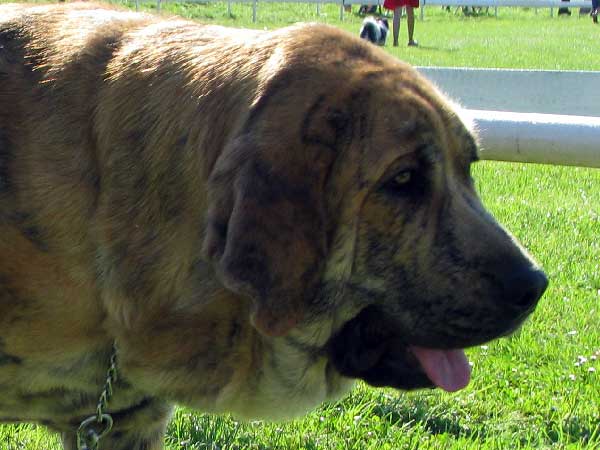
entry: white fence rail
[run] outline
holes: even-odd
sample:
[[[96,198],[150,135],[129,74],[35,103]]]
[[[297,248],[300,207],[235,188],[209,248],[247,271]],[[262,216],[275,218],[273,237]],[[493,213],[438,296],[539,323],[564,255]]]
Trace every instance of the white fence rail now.
[[[550,16],[553,16],[554,8],[591,8],[591,0],[571,0],[567,2],[560,0],[421,0],[420,17],[424,19],[425,10],[427,6],[443,6],[460,7],[464,6],[471,7],[481,7],[494,8],[496,17],[498,7],[523,7],[535,9],[538,8],[550,8]]]
[[[422,0],[422,4],[427,5],[452,6],[471,6],[494,7],[516,7],[539,8],[581,7],[591,7],[591,0],[571,0],[567,2],[560,0]]]
[[[448,67],[418,67],[419,71],[436,84],[452,98],[459,100],[463,106],[472,109],[483,109],[535,113],[576,115],[600,117],[600,97],[597,93],[600,85],[600,72],[592,71],[517,70],[513,69],[452,68]]]
[[[591,167],[600,168],[600,117],[506,112],[496,111],[467,110],[463,112],[472,119],[477,128],[482,148],[480,155],[482,159],[493,160]]]
[[[479,135],[482,148],[481,155],[483,159],[594,167],[600,168],[600,103],[597,96],[589,94],[600,85],[600,72],[584,71],[541,71],[453,68],[419,67],[418,70],[463,107],[463,115],[474,123]]]

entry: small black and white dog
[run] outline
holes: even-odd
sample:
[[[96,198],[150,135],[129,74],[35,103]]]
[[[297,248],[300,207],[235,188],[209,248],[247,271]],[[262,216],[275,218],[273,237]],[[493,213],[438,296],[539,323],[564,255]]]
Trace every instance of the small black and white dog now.
[[[378,18],[371,16],[364,18],[360,31],[360,37],[369,41],[377,45],[384,46],[389,29],[389,25],[387,19]]]

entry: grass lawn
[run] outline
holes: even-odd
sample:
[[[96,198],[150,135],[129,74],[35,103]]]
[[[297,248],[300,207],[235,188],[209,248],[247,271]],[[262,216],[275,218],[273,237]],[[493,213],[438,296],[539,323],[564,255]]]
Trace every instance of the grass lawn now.
[[[478,162],[474,171],[480,193],[489,209],[528,247],[545,268],[552,283],[536,312],[519,333],[467,352],[473,364],[473,381],[467,389],[453,395],[430,390],[407,394],[389,390],[375,390],[361,384],[340,403],[325,405],[303,419],[286,423],[238,422],[233,417],[204,415],[180,408],[168,429],[167,448],[200,450],[267,449],[374,449],[600,449],[600,170],[491,162]],[[426,20],[416,22],[416,37],[422,45],[418,48],[385,48],[394,56],[419,65],[600,70],[600,26],[593,26],[589,17],[551,18],[547,9],[533,10],[500,9],[498,19],[491,15],[468,17],[446,12],[436,7],[427,7]],[[298,21],[324,21],[356,33],[363,18],[348,13],[344,22],[339,21],[339,8],[330,5],[322,6],[318,17],[315,5],[260,5],[257,24],[253,24],[250,4],[233,4],[233,17],[228,17],[226,2],[188,5],[166,3],[162,11],[236,27],[274,28]],[[32,450],[59,449],[57,438],[32,425],[0,426],[0,450]],[[403,20],[401,37],[407,35]]]
[[[423,21],[416,19],[415,38],[421,43],[419,48],[409,48],[404,45],[407,41],[406,20],[401,21],[400,40],[401,46],[393,48],[389,39],[385,48],[393,55],[415,65],[552,69],[561,70],[600,70],[600,26],[594,26],[589,16],[578,16],[578,9],[572,9],[572,17],[555,17],[550,17],[549,8],[538,9],[499,8],[498,18],[493,15],[493,10],[476,17],[465,17],[462,13],[448,12],[436,6],[428,6]],[[206,22],[217,23],[228,26],[272,29],[302,21],[317,21],[337,26],[357,35],[363,18],[357,14],[358,6],[354,5],[352,14],[345,13],[343,22],[339,20],[339,7],[335,5],[322,5],[318,16],[315,4],[275,3],[258,5],[256,24],[252,22],[252,3],[232,3],[232,16],[227,15],[227,2],[193,3],[169,3],[162,3],[161,11],[165,14],[172,13]],[[143,9],[155,10],[156,2],[143,3]],[[129,6],[136,4],[129,0]],[[125,3],[117,0],[113,3]]]

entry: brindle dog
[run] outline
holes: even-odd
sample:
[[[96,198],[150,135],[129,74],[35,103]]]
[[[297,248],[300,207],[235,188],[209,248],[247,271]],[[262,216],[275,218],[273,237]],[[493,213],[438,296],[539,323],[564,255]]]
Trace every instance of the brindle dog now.
[[[462,349],[511,333],[529,316],[546,287],[547,279],[522,248],[484,209],[476,194],[469,169],[478,156],[476,143],[448,102],[419,73],[375,47],[338,29],[320,25],[299,25],[272,32],[236,30],[85,5],[0,6],[0,421],[36,421],[62,433],[65,449],[74,449],[77,424],[94,412],[115,345],[120,377],[108,406],[115,429],[100,442],[104,450],[159,449],[173,402],[213,412],[230,411],[242,417],[276,418],[297,415],[347,391],[356,377],[375,385],[408,389],[439,386],[452,392],[469,382],[469,368]]]

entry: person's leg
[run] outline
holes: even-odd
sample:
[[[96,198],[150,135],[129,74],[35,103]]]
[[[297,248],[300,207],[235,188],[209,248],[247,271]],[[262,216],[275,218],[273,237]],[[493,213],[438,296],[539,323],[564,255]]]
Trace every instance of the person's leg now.
[[[598,5],[599,1],[597,0],[592,0],[592,6],[591,15],[594,23],[598,23],[598,17],[597,19],[598,13]]]
[[[393,46],[398,46],[399,31],[400,25],[401,11],[402,7],[398,7],[394,9],[393,18]]]
[[[414,41],[414,27],[415,23],[414,12],[414,8],[410,6],[406,6],[407,20],[408,37],[409,41],[408,40],[408,45],[416,45],[416,41]]]

